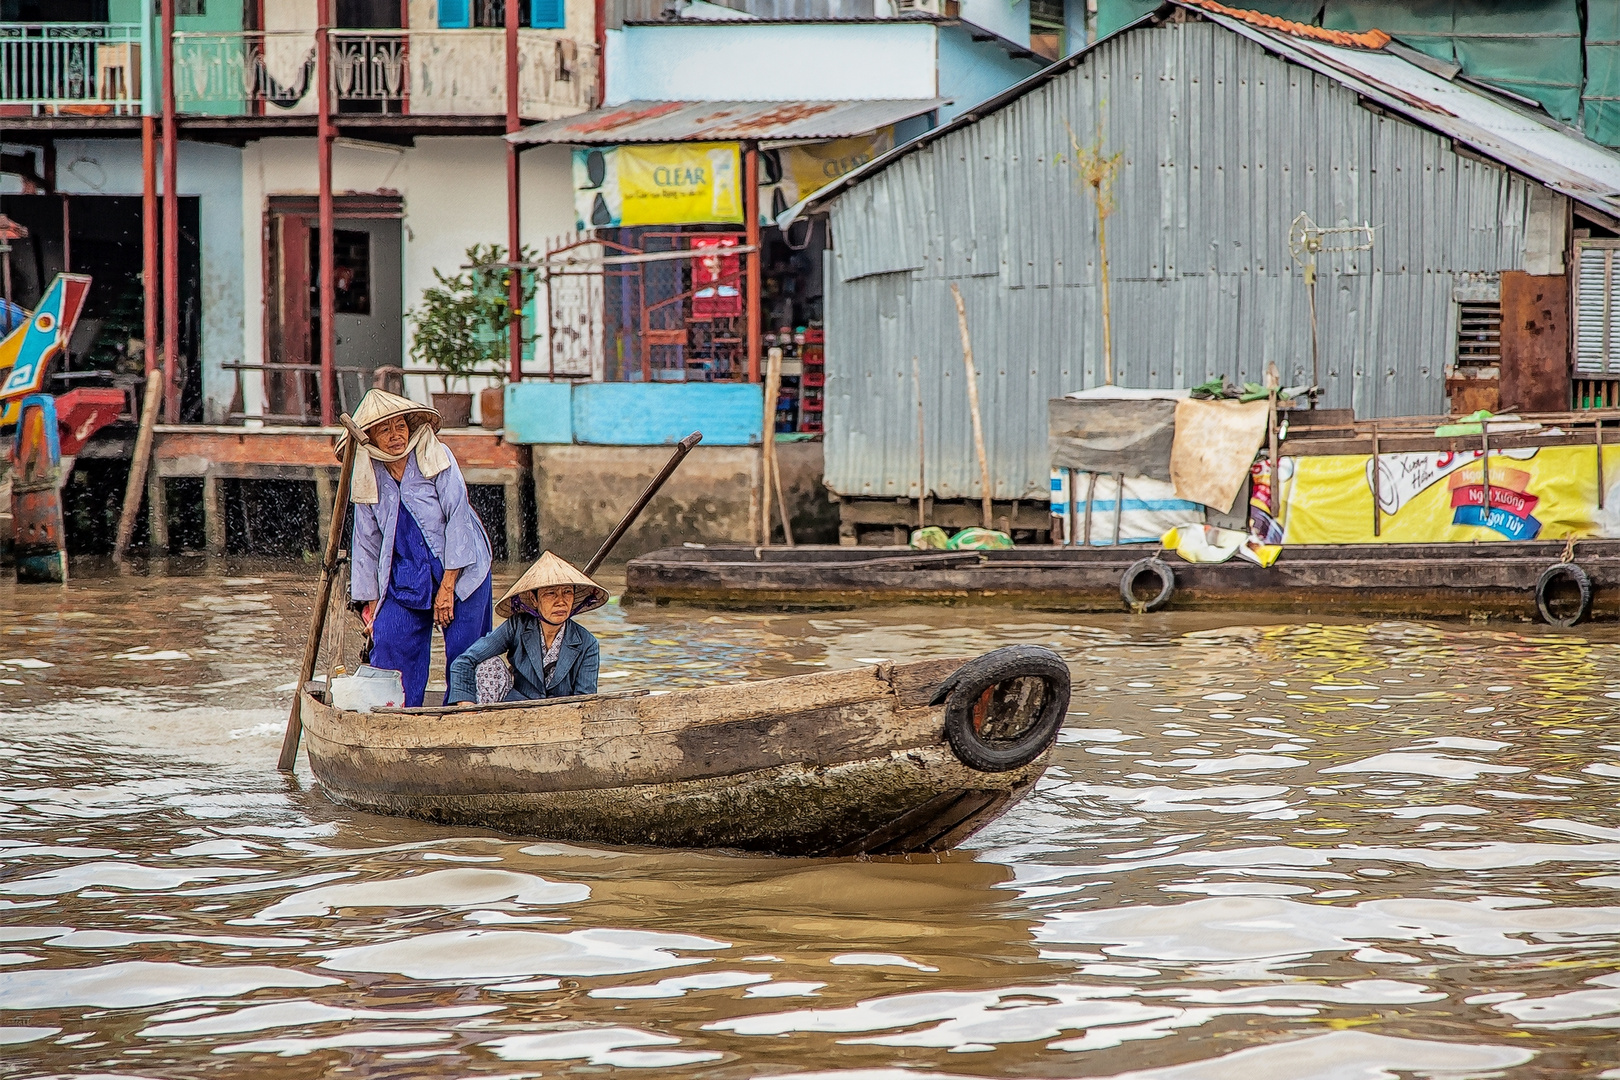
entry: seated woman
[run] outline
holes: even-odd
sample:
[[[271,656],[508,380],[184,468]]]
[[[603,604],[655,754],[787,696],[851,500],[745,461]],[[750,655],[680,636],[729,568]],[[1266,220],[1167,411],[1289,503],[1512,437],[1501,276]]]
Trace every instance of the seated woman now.
[[[435,625],[443,631],[447,668],[468,645],[489,632],[491,621],[491,549],[483,526],[469,503],[464,479],[452,454],[435,436],[441,420],[433,408],[372,388],[355,409],[354,418],[369,440],[357,452],[351,477],[351,498],[354,510],[350,597],[361,609],[363,622],[372,640],[371,665],[401,671],[407,706],[421,706],[432,663],[432,633]],[[348,435],[339,438],[337,453],[342,458]]]
[[[450,666],[445,704],[477,702],[477,667],[489,659],[505,655],[510,663],[514,686],[503,700],[516,701],[597,693],[600,648],[595,637],[572,618],[607,603],[608,592],[562,559],[547,551],[503,596],[494,610],[507,621],[468,647]]]

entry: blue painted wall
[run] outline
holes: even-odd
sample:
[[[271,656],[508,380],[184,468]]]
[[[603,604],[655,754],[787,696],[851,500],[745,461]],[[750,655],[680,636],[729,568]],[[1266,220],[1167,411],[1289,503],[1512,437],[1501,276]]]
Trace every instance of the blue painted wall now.
[[[1000,44],[993,42],[974,42],[969,27],[961,24],[947,24],[938,27],[938,96],[954,100],[939,110],[939,122],[943,123],[1046,66],[1044,61],[1011,58]]]
[[[529,382],[506,387],[505,440],[519,444],[672,445],[695,430],[702,432],[704,445],[735,446],[759,445],[763,428],[763,387],[757,384],[705,383],[585,383],[576,385]]]
[[[573,442],[572,411],[572,386],[567,383],[522,382],[506,384],[504,405],[503,437],[506,442],[524,444],[567,444]]]

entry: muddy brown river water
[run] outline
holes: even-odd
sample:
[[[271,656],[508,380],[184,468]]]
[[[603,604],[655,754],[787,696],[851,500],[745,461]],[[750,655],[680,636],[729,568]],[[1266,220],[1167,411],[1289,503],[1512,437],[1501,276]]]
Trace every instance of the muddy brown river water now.
[[[872,608],[816,615],[609,607],[582,620],[602,639],[604,688],[675,687],[1041,642],[1071,661],[1077,688],[1053,766],[1035,795],[958,851],[937,859],[803,860],[575,846],[358,814],[327,803],[306,770],[287,780],[273,769],[315,575],[306,565],[172,562],[168,576],[95,577],[93,567],[66,589],[0,585],[0,1076],[518,1077],[610,1074],[728,1078],[822,1075],[847,1080],[1089,1076],[1151,1078],[1620,1077],[1620,631],[1609,625],[1555,635],[1528,624],[1290,623],[1268,616],[1077,617],[990,609]]]

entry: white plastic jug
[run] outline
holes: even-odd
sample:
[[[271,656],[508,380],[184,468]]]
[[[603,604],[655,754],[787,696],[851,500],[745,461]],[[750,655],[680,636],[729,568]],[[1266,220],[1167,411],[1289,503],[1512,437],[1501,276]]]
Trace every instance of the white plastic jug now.
[[[377,668],[362,663],[353,675],[334,678],[331,685],[331,698],[334,708],[346,711],[367,712],[379,709],[396,708],[404,705],[405,697],[401,672],[394,670]]]

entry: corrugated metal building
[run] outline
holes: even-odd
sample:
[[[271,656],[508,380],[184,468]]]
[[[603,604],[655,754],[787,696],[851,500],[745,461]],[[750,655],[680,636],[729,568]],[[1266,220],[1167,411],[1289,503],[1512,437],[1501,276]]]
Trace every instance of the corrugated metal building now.
[[[830,214],[833,250],[827,273],[827,484],[842,497],[918,498],[918,452],[912,356],[922,360],[928,494],[943,500],[980,497],[951,282],[964,294],[977,359],[995,499],[1045,499],[1048,483],[1045,401],[1103,381],[1095,205],[1076,184],[1071,136],[1123,154],[1108,228],[1116,383],[1133,387],[1186,387],[1216,376],[1258,383],[1273,362],[1289,386],[1311,378],[1307,292],[1288,243],[1290,222],[1302,211],[1320,225],[1370,223],[1377,232],[1372,252],[1321,257],[1318,293],[1324,407],[1353,407],[1361,417],[1435,414],[1446,410],[1446,368],[1456,350],[1459,287],[1504,270],[1564,274],[1571,204],[1613,229],[1620,214],[1620,156],[1430,69],[1411,50],[1373,51],[1314,27],[1315,40],[1178,2],[850,174],[795,211]]]

